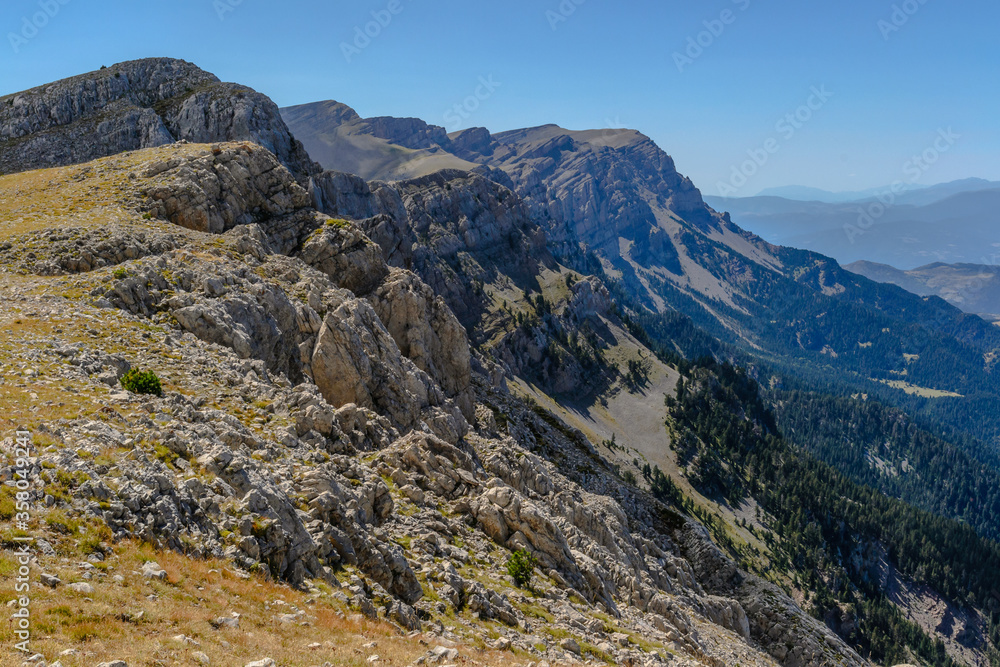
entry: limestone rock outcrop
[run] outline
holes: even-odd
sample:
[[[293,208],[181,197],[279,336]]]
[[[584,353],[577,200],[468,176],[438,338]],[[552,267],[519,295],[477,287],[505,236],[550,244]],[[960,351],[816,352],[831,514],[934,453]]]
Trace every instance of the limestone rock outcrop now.
[[[247,140],[265,147],[301,179],[319,170],[282,122],[278,108],[269,98],[241,85],[221,83],[218,78],[182,60],[155,58],[127,62],[0,98],[0,172],[6,173],[85,162],[126,151],[160,146],[178,141],[201,143]]]
[[[150,164],[142,175],[147,181],[142,191],[148,202],[145,206],[151,214],[180,226],[198,231],[221,233],[238,225],[245,225],[280,217],[308,207],[311,202],[306,190],[297,184],[289,171],[269,152],[251,144],[237,146],[226,144],[213,147],[192,155],[186,153],[171,159]]]
[[[466,331],[441,297],[436,295],[432,289],[413,274],[394,268],[388,277],[371,297],[375,310],[403,353],[439,384],[447,396],[454,399],[468,419],[474,418],[473,396],[471,384],[471,354]]]
[[[362,187],[347,176],[317,174],[294,165],[295,147],[264,136],[279,154],[253,144],[154,149],[145,168],[121,179],[140,220],[172,241],[147,254],[117,251],[139,243],[126,228],[100,259],[122,263],[122,272],[100,271],[96,260],[72,277],[84,297],[16,292],[20,308],[55,315],[50,299],[106,326],[71,346],[55,330],[32,358],[83,387],[96,386],[110,411],[43,425],[51,446],[38,465],[64,470],[73,488],[51,505],[105,522],[117,538],[130,536],[197,556],[226,557],[236,566],[301,585],[323,579],[351,610],[414,630],[497,620],[504,646],[546,660],[578,660],[588,653],[618,664],[742,664],[814,667],[834,663],[859,667],[866,662],[776,588],[740,570],[697,523],[623,480],[583,434],[476,373],[468,331],[485,299],[482,283],[501,270],[533,279],[550,258],[530,208],[520,194],[482,174],[448,171],[403,183]],[[207,76],[204,89],[147,91],[103,79],[90,110],[17,136],[62,142],[64,131],[133,92],[132,105],[150,104],[171,136],[180,128],[194,136],[254,132],[252,96],[214,101]],[[584,319],[609,313],[611,303],[599,280],[565,281],[568,316]],[[153,363],[170,368],[163,396],[138,396],[112,387],[125,369]],[[531,596],[511,583],[504,568],[511,549],[528,550],[539,563]],[[538,166],[570,144],[556,136],[538,149]],[[356,224],[326,217],[336,206],[352,210]],[[572,198],[589,194],[594,181],[568,186]],[[96,234],[81,236],[82,249],[108,240]],[[420,125],[403,129],[414,143],[424,141]],[[468,151],[482,150],[485,136],[465,140]],[[55,89],[33,101],[39,105],[64,94]],[[124,68],[99,77],[131,78]],[[113,473],[103,452],[116,451]],[[98,348],[106,344],[128,353],[110,354]]]

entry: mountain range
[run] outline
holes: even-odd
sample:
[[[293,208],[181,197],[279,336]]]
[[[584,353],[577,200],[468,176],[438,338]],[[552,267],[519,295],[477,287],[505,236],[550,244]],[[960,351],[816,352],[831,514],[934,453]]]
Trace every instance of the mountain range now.
[[[659,314],[680,313],[722,341],[751,350],[787,367],[802,363],[832,366],[852,375],[861,366],[870,375],[886,380],[903,371],[939,389],[949,384],[929,369],[903,361],[935,321],[934,331],[951,320],[976,330],[971,339],[992,347],[998,331],[987,325],[963,319],[960,310],[860,278],[821,255],[773,245],[733,224],[729,215],[711,209],[691,181],[678,173],[670,157],[641,133],[629,130],[576,132],[550,126],[496,134],[477,128],[446,136],[443,130],[414,119],[361,121],[341,104],[326,102],[282,111],[293,134],[304,137],[310,153],[322,154],[313,138],[347,133],[376,138],[387,147],[437,151],[477,165],[476,171],[513,190],[524,200],[529,217],[544,230],[549,248],[571,268],[585,269],[596,260],[601,271],[648,310]],[[903,352],[896,358],[871,355],[866,325]],[[351,166],[338,163],[334,153],[323,166],[334,170]],[[854,331],[841,331],[837,322],[857,322]],[[979,362],[967,378],[987,370]],[[344,118],[352,118],[346,131],[341,124]],[[383,165],[383,171],[391,176],[394,168]],[[401,168],[409,173],[411,161]]]
[[[1000,319],[1000,267],[971,264],[948,264],[934,263],[907,271],[902,271],[890,266],[870,262],[860,261],[844,266],[848,270],[876,281],[895,284],[910,292],[924,296],[936,295],[969,313],[978,313],[989,319]]]
[[[0,261],[4,424],[29,429],[40,438],[38,504],[48,507],[41,564],[54,579],[79,576],[61,557],[92,560],[97,595],[73,600],[123,637],[143,618],[142,649],[172,660],[195,648],[245,665],[266,649],[293,665],[305,649],[344,662],[376,647],[362,633],[376,623],[405,663],[475,655],[478,662],[601,660],[610,664],[997,665],[1000,642],[1000,382],[1000,329],[944,301],[866,278],[823,253],[779,245],[771,232],[793,233],[803,210],[824,222],[819,235],[842,233],[852,207],[776,199],[708,201],[655,142],[634,130],[569,131],[554,125],[495,133],[480,127],[452,133],[414,118],[365,118],[331,100],[279,110],[266,96],[177,60],[148,58],[0,98]],[[983,246],[972,221],[995,194],[984,190],[900,206],[928,225],[966,219],[969,244]],[[213,561],[205,575],[160,569],[178,555]],[[47,655],[81,632],[68,620],[42,645]],[[755,208],[770,227],[747,232],[738,216]],[[855,241],[872,242],[891,227],[889,212]],[[275,581],[309,595],[287,610]],[[131,370],[156,370],[164,387],[137,384]],[[116,608],[135,596],[128,587],[152,588],[127,614]],[[535,564],[525,589],[514,575],[519,561]],[[109,634],[90,652],[128,650]],[[216,580],[256,581],[269,597]],[[186,596],[198,604],[182,611],[163,607]],[[45,598],[41,612],[56,618],[59,602]],[[326,646],[315,627],[344,640]]]
[[[826,203],[818,201],[800,201],[768,196],[735,199],[707,198],[712,206],[729,212],[736,222],[771,242],[820,252],[845,263],[867,261],[890,265],[905,270],[932,263],[995,265],[1000,254],[1000,240],[995,233],[997,204],[1000,199],[1000,189],[995,184],[977,179],[876,198],[842,203]]]
[[[760,191],[755,197],[774,197],[796,201],[829,203],[830,204],[868,202],[875,200],[887,193],[894,193],[897,204],[923,205],[938,201],[953,194],[984,189],[995,189],[1000,186],[1000,182],[994,182],[979,178],[968,178],[929,186],[923,186],[916,183],[901,184],[894,187],[890,185],[861,191],[853,191],[833,192],[817,188],[802,186],[789,186],[769,188]]]

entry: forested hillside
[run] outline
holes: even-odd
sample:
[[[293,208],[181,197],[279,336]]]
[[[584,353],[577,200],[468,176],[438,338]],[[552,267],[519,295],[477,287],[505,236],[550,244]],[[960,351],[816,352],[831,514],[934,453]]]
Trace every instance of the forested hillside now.
[[[861,397],[838,397],[802,391],[775,391],[773,395],[779,427],[788,440],[804,448],[854,481],[933,513],[966,522],[984,537],[994,540],[1000,539],[1000,475],[995,468],[977,461],[964,449],[927,431],[901,411]],[[982,446],[974,441],[964,443],[970,449]]]
[[[755,382],[738,368],[708,360],[693,364],[678,387],[676,396],[666,397],[668,425],[675,432],[674,445],[696,486],[733,504],[750,497],[760,508],[765,541],[772,547],[769,556],[736,550],[747,561],[755,561],[778,580],[787,577],[793,585],[811,592],[811,613],[826,621],[871,660],[888,665],[905,658],[906,647],[931,665],[951,665],[942,644],[932,640],[887,600],[871,554],[883,549],[891,565],[911,581],[928,586],[959,604],[983,611],[989,627],[982,640],[992,664],[1000,664],[996,623],[1000,609],[1000,546],[979,536],[971,526],[923,511],[856,482],[787,441]]]

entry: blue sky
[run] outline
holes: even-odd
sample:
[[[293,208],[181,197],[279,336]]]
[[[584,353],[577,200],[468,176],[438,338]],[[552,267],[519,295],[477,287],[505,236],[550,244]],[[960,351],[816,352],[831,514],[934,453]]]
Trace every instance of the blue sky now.
[[[325,99],[344,101],[364,115],[416,116],[446,127],[485,125],[494,132],[552,122],[573,129],[625,126],[642,130],[673,156],[679,168],[707,194],[720,194],[720,186],[733,187],[738,197],[769,187],[796,184],[839,190],[875,187],[901,180],[932,184],[975,175],[1000,181],[1000,40],[1000,3],[983,0],[784,0],[712,0],[704,2],[609,0],[375,0],[330,2],[242,0],[6,0],[0,10],[1,95],[128,59],[161,55],[189,60],[227,80],[251,85],[283,106]],[[36,34],[24,23],[47,8],[50,15]],[[380,16],[385,26],[367,26],[376,37],[355,42],[358,31]],[[939,132],[951,130],[950,141],[942,144]],[[912,158],[925,154],[919,168],[914,171]],[[344,43],[356,49],[345,56]]]

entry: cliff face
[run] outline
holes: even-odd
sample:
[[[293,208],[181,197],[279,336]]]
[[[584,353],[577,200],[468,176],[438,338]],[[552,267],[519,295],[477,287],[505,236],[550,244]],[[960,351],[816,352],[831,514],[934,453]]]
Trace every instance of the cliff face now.
[[[343,104],[324,102],[282,110],[283,115],[327,168],[390,181],[407,181],[450,166],[476,172],[513,190],[522,200],[529,218],[545,232],[550,249],[569,262],[583,250],[594,252],[611,269],[635,283],[640,299],[662,308],[664,296],[651,284],[664,279],[698,299],[716,300],[733,289],[722,279],[705,279],[705,259],[700,248],[685,239],[693,234],[696,242],[707,235],[745,252],[750,247],[754,263],[768,251],[708,206],[690,180],[678,173],[671,157],[638,131],[619,129],[571,131],[552,125],[494,134],[481,127],[443,135],[443,129],[414,119],[363,119]],[[364,160],[358,159],[353,147],[364,145]],[[331,136],[339,138],[334,151]]]
[[[354,220],[383,249],[386,261],[395,266],[413,270],[441,296],[469,330],[474,333],[490,307],[476,287],[493,282],[502,275],[525,288],[534,282],[540,266],[555,263],[547,249],[545,233],[531,219],[525,203],[510,189],[482,175],[459,170],[445,170],[425,177],[392,183],[370,182],[348,174],[327,171],[315,177],[311,185],[318,208],[329,214]]]
[[[527,202],[532,219],[548,221],[546,228],[551,242],[579,241],[601,251],[618,255],[618,236],[636,240],[644,239],[657,222],[650,204],[656,204],[694,222],[710,225],[718,216],[709,210],[690,180],[678,174],[672,160],[646,136],[631,130],[572,132],[553,125],[492,135],[484,128],[475,128],[447,135],[443,128],[415,119],[377,118],[363,119],[345,105],[335,102],[321,102],[281,110],[284,118],[329,169],[344,171],[359,165],[344,154],[330,153],[328,136],[335,134],[378,138],[386,155],[378,178],[397,181],[412,176],[412,155],[389,156],[393,146],[449,155],[468,163],[493,168],[492,177],[516,190]],[[442,167],[439,162],[428,162],[427,170]],[[373,174],[356,172],[367,178]]]
[[[388,184],[315,169],[266,101],[249,90],[220,83],[184,62],[155,60],[130,63],[9,98],[3,159],[21,169],[32,159],[71,166],[0,177],[6,210],[0,240],[0,315],[0,363],[25,379],[5,393],[11,420],[31,419],[51,442],[38,465],[69,486],[36,501],[106,526],[100,553],[114,555],[116,542],[135,537],[159,548],[230,560],[231,566],[315,588],[322,604],[461,642],[480,641],[489,626],[491,646],[551,661],[596,658],[619,664],[786,665],[867,664],[830,631],[807,616],[782,592],[739,570],[696,523],[622,479],[587,438],[538,406],[507,393],[500,368],[480,353],[491,350],[523,373],[557,378],[568,392],[582,388],[561,350],[595,352],[615,334],[612,301],[601,281],[571,272],[554,262],[532,210],[562,215],[574,233],[602,234],[593,221],[616,210],[622,231],[634,230],[643,210],[617,201],[610,190],[630,167],[560,131],[487,145],[482,134],[459,142],[492,154],[481,172],[446,171]],[[128,133],[98,147],[79,145],[82,129],[98,119],[124,129],[138,116],[150,121],[152,141],[225,136],[238,142],[141,146],[146,137]],[[700,210],[686,182],[635,137],[619,149],[660,169],[660,181],[650,183],[667,206]],[[539,561],[531,597],[515,587],[504,573],[510,550],[527,550]],[[118,387],[131,367],[157,370],[166,382],[164,395],[139,397]],[[438,132],[389,122],[379,132],[417,145]],[[532,192],[536,177],[579,204],[559,214],[559,196]],[[556,160],[578,166],[571,182],[557,184]],[[46,392],[46,413],[31,411],[33,391]],[[43,206],[41,222],[25,222],[24,209]],[[586,322],[593,342],[565,332]],[[114,155],[75,166],[93,151]],[[52,148],[33,159],[26,146]],[[62,550],[76,541],[52,535]],[[23,369],[28,354],[41,371]]]
[[[182,140],[197,143],[248,140],[265,147],[300,179],[317,170],[300,143],[294,139],[282,121],[277,107],[269,98],[243,86],[225,83],[185,61],[161,58],[132,61],[0,98],[0,172],[9,173],[84,162],[130,150],[159,146]]]
[[[620,237],[640,242],[658,224],[652,207],[658,205],[692,222],[711,222],[713,215],[690,180],[677,173],[672,159],[643,134],[629,130],[570,132],[554,125],[497,134],[488,145],[481,138],[467,150],[466,156],[501,169],[511,176],[517,189],[531,205],[534,216],[550,220],[550,233],[558,235],[559,230],[603,253],[617,257]]]

